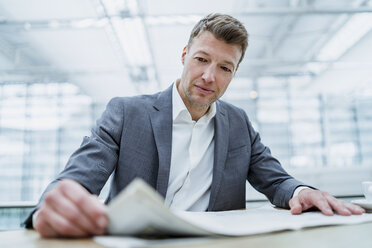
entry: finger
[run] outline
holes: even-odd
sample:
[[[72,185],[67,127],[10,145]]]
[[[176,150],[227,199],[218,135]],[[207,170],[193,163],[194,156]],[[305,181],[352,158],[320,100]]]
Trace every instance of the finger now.
[[[334,215],[332,208],[329,203],[326,196],[325,197],[324,192],[316,191],[313,192],[315,193],[310,195],[311,198],[309,199],[312,205],[319,209],[322,213],[328,216],[330,216]]]
[[[77,226],[81,229],[88,233],[93,234],[99,235],[104,233],[104,228],[95,228],[95,223],[90,221],[80,210],[77,206],[74,205],[72,201],[71,201],[61,193],[57,190],[46,195],[45,199],[45,203],[51,208],[58,214],[62,217],[67,219],[70,223]]]
[[[73,181],[69,180],[69,181],[74,183],[70,183],[66,180],[65,182],[61,181],[61,189],[64,195],[68,198],[79,208],[80,212],[88,218],[91,223],[93,223],[95,228],[102,229],[106,228],[108,224],[108,219],[106,214],[105,207],[98,199],[98,198],[92,195],[84,188],[79,184]],[[69,193],[73,191],[73,194]]]
[[[33,226],[34,226],[35,230],[39,232],[42,237],[49,238],[58,237],[58,233],[46,222],[42,215],[39,214],[37,217],[35,222]]]
[[[337,213],[344,216],[350,216],[352,213],[345,205],[343,201],[339,200],[328,194],[327,193],[326,198],[327,200],[330,205],[335,211]]]
[[[292,198],[289,202],[289,203],[291,214],[295,215],[300,214],[301,214],[303,210],[302,207],[301,203],[300,202],[299,197],[296,197]]]
[[[53,230],[57,233],[57,236],[81,237],[85,237],[89,235],[88,233],[76,226],[71,223],[66,219],[61,216],[50,208],[44,207],[46,208],[41,209],[39,213],[39,215],[43,216],[43,217],[47,223],[51,228]]]
[[[330,195],[328,195],[327,198],[333,208],[334,209],[335,209],[338,214],[346,216],[349,216],[353,214],[361,214],[365,213],[365,210],[359,206],[345,202],[346,201],[339,200]]]
[[[348,203],[344,204],[346,205],[346,209],[347,207],[351,213],[354,214],[358,215],[362,214],[366,212],[365,209],[364,209],[361,207],[360,206]]]

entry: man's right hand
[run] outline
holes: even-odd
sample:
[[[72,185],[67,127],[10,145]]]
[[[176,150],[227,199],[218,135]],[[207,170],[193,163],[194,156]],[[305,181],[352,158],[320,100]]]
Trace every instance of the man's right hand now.
[[[105,211],[105,205],[99,201],[97,196],[90,194],[85,188],[75,181],[67,179],[65,179],[57,183],[55,187],[46,194],[43,202],[40,206],[37,216],[33,225],[36,230],[44,237],[85,237],[93,235],[103,235],[108,224],[108,218]]]

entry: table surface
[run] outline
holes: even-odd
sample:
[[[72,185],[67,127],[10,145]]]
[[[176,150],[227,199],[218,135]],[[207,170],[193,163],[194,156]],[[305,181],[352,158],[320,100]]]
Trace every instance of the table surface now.
[[[334,247],[341,248],[343,247],[372,248],[372,222],[362,224],[308,228],[295,231],[286,231],[241,237],[225,238],[190,238],[180,241],[165,240],[157,243],[156,247],[191,247],[195,248],[202,247],[256,247],[263,248],[267,247],[284,248],[294,247],[299,248],[306,247],[327,248]],[[52,248],[56,247],[81,248],[85,247],[96,248],[106,247],[97,243],[92,238],[82,239],[45,239],[40,237],[38,233],[32,230],[25,230],[8,231],[0,232],[0,248],[7,248],[21,247],[26,248]]]

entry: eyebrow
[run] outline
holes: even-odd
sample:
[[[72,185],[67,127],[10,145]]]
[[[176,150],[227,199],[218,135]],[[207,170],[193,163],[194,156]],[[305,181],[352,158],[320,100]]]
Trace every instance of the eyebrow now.
[[[233,62],[226,60],[223,61],[224,64],[228,64],[232,66],[233,68],[233,70],[235,70],[235,66]],[[211,55],[204,51],[196,51],[196,53],[194,54],[201,53],[205,55],[209,56]]]

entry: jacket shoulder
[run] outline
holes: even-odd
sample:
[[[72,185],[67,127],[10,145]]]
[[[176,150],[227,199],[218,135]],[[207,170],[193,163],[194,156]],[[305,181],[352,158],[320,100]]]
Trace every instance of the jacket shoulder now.
[[[223,109],[222,110],[227,112],[230,117],[233,116],[239,116],[245,119],[246,117],[247,119],[247,115],[246,113],[243,109],[232,104],[224,101],[222,100],[218,100],[218,106]]]
[[[107,105],[109,107],[129,108],[133,107],[135,108],[139,108],[151,106],[158,97],[158,95],[161,93],[160,92],[150,95],[141,95],[126,97],[115,97],[110,100]]]

